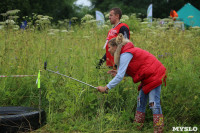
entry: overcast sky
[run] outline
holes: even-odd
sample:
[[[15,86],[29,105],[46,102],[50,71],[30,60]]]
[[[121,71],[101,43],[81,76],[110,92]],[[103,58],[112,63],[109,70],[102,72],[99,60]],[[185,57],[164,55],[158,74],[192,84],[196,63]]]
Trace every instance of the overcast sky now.
[[[77,0],[76,4],[79,5],[87,6],[91,6],[91,2],[88,0]]]

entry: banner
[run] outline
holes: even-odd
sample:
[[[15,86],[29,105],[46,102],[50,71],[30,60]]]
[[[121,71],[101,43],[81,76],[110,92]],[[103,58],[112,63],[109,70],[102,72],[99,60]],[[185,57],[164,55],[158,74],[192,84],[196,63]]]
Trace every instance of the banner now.
[[[96,11],[96,19],[98,27],[104,25],[105,19],[104,21],[104,16],[100,11]]]
[[[153,6],[154,5],[150,4],[147,11],[147,16],[148,22],[152,22],[153,12]]]

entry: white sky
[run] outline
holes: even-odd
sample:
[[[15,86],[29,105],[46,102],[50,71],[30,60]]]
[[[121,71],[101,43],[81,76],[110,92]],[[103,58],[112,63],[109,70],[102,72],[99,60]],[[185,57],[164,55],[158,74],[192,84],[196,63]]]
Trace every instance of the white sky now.
[[[91,6],[91,2],[88,0],[77,0],[76,4],[79,5],[87,6]]]

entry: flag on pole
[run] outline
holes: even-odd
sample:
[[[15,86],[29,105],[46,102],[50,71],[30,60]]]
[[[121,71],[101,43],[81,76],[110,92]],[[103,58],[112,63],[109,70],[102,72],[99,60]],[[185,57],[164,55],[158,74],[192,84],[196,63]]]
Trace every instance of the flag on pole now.
[[[40,71],[39,69],[38,76],[36,83],[38,86],[39,89],[40,87]]]
[[[147,11],[147,16],[148,22],[151,22],[152,23],[153,9],[153,4],[150,4]]]
[[[103,13],[99,12],[101,11],[96,11],[96,19],[98,27],[102,26],[103,24],[104,26],[104,22],[105,22]]]

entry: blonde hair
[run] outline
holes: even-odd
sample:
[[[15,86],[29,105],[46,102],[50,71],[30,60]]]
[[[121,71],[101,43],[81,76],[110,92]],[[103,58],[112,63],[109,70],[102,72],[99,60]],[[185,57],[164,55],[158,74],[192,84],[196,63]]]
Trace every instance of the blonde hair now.
[[[112,46],[118,46],[122,43],[124,38],[122,33],[119,33],[117,37],[111,39],[111,41],[110,39],[108,43]]]
[[[117,46],[117,48],[114,54],[114,61],[116,65],[119,65],[119,61],[121,49],[126,43],[130,42],[131,41],[125,38],[124,37],[122,33],[119,33],[117,37],[111,39],[108,43],[113,47],[113,46]]]

